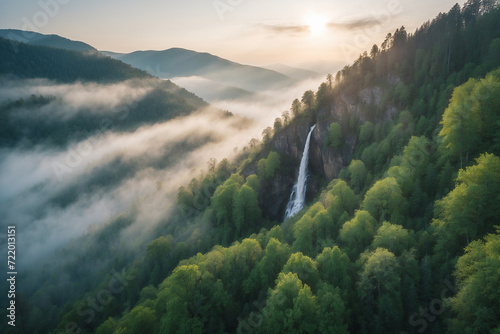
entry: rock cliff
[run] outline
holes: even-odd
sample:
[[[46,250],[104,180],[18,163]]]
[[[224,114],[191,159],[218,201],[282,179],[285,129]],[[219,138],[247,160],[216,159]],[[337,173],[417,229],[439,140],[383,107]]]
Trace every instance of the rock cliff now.
[[[308,133],[312,124],[317,124],[311,138],[309,164],[309,172],[310,176],[307,188],[306,203],[315,197],[326,183],[337,177],[341,169],[348,166],[357,144],[357,134],[348,134],[343,136],[343,144],[338,148],[332,148],[328,143],[329,127],[332,122],[347,124],[354,122],[363,123],[366,119],[366,109],[376,107],[380,104],[385,91],[379,87],[374,87],[360,92],[356,99],[345,95],[336,96],[330,106],[319,110],[313,119],[304,117],[295,120],[283,129],[276,133],[270,143],[270,149],[279,153],[281,157],[282,167],[280,172],[275,178],[266,181],[261,192],[259,200],[265,216],[278,221],[282,220],[293,186],[297,180],[298,171]],[[397,109],[389,107],[380,114],[378,121],[395,117]]]

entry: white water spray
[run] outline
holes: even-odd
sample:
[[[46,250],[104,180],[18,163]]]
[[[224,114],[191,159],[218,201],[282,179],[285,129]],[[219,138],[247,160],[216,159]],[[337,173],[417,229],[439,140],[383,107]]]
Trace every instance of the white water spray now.
[[[311,128],[306,141],[302,158],[301,160],[297,182],[294,186],[285,212],[285,220],[289,217],[293,216],[303,209],[305,201],[306,189],[308,174],[307,170],[309,158],[309,147],[311,135],[316,126],[315,124]]]

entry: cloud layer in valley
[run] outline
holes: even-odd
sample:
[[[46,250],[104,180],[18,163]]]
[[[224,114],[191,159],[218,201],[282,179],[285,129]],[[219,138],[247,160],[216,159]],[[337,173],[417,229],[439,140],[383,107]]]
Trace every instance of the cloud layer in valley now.
[[[299,97],[307,89],[315,89],[319,83],[311,81],[286,90],[260,93],[262,98],[251,102],[243,100],[221,100],[214,103],[215,107],[233,112],[237,117],[228,117],[213,107],[205,108],[189,115],[154,124],[146,124],[132,131],[120,132],[111,128],[81,140],[73,141],[62,147],[40,144],[28,148],[20,146],[0,148],[0,214],[3,218],[2,226],[17,225],[20,235],[18,248],[23,249],[21,260],[26,266],[42,261],[58,248],[111,220],[121,213],[133,208],[135,222],[125,233],[129,236],[137,236],[138,231],[147,232],[166,219],[171,211],[176,209],[174,204],[178,188],[189,183],[191,178],[198,176],[210,158],[230,158],[253,138],[260,138],[262,129],[273,124],[273,120],[289,107],[293,98]],[[57,97],[46,108],[52,111],[57,110],[61,117],[71,117],[72,112],[84,110],[90,113],[112,113],[125,104],[134,103],[148,92],[148,87],[136,88],[130,83],[111,85],[76,84],[72,85],[56,85],[44,80],[16,81],[0,90],[0,103],[28,97],[32,94]]]

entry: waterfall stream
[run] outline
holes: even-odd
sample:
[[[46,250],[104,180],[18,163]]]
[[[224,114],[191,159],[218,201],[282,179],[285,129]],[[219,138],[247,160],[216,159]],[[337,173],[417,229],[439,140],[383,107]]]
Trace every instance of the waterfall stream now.
[[[305,144],[304,150],[299,169],[299,173],[297,181],[293,188],[285,213],[285,220],[289,217],[293,216],[303,209],[305,201],[306,190],[308,175],[309,148],[311,135],[316,126],[317,125],[313,125],[310,130]]]

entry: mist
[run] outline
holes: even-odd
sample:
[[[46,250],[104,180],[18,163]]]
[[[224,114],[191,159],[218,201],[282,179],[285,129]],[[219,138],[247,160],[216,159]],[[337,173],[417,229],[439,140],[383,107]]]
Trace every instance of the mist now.
[[[276,117],[280,117],[282,112],[286,110],[290,110],[291,103],[296,98],[300,99],[306,90],[311,90],[315,91],[324,79],[320,74],[318,77],[300,81],[293,85],[288,87],[281,87],[270,90],[264,90],[256,92],[244,91],[234,87],[226,86],[222,86],[218,83],[199,77],[180,77],[172,79],[173,82],[185,87],[199,96],[208,100],[213,106],[223,110],[227,110],[236,115],[251,119],[257,122],[261,125],[261,130],[268,126],[272,125]]]
[[[153,88],[145,86],[139,86],[137,81],[131,80],[114,84],[106,85],[91,83],[57,84],[45,79],[13,80],[9,80],[1,79],[0,84],[3,86],[0,90],[0,104],[10,101],[15,101],[22,98],[26,99],[33,95],[38,95],[55,98],[54,100],[38,109],[35,116],[40,117],[56,119],[67,119],[73,116],[80,111],[90,112],[99,114],[103,114],[119,110],[117,107],[126,105],[138,100],[146,95]],[[32,113],[18,111],[16,117],[34,117]]]
[[[124,212],[133,218],[133,223],[125,229],[120,237],[124,243],[131,245],[148,237],[160,222],[165,222],[174,210],[178,188],[187,185],[192,178],[202,175],[210,159],[232,158],[253,138],[260,139],[262,129],[273,124],[274,119],[290,108],[291,100],[299,98],[306,89],[314,89],[320,84],[311,80],[287,89],[259,93],[259,99],[243,99],[215,100],[211,107],[202,108],[188,115],[153,124],[146,124],[127,132],[112,126],[79,140],[71,139],[66,145],[56,146],[46,143],[40,143],[27,147],[21,144],[0,148],[0,215],[4,218],[1,225],[18,225],[20,235],[18,248],[22,250],[19,261],[28,267],[49,258],[53,252],[84,235],[95,232]],[[101,115],[119,112],[125,106],[136,103],[150,91],[151,87],[137,87],[133,81],[110,85],[84,84],[55,84],[45,80],[20,80],[0,88],[0,102],[5,103],[33,95],[54,96],[35,116],[31,110],[18,109],[14,117],[37,117],[67,120],[82,112]],[[235,116],[229,117],[219,110],[231,111]]]

